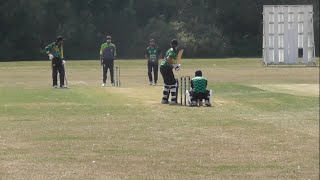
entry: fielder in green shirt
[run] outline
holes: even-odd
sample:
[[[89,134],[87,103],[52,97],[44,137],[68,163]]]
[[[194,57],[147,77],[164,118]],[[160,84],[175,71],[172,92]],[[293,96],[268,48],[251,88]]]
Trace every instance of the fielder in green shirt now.
[[[107,74],[109,68],[111,80],[111,86],[114,86],[114,68],[113,70],[114,64],[114,60],[117,55],[116,48],[116,46],[112,43],[111,42],[111,36],[107,36],[107,41],[101,45],[100,52],[100,58],[101,64],[103,67],[103,80],[102,87],[104,87],[106,86]]]
[[[45,47],[45,50],[48,55],[50,60],[51,60],[52,70],[52,75],[53,85],[52,83],[53,88],[57,88],[57,77],[59,71],[60,87],[61,88],[67,88],[64,83],[65,77],[65,72],[64,65],[65,61],[63,60],[62,49],[63,44],[64,40],[62,36],[58,36],[55,42],[52,43]]]
[[[148,59],[148,71],[149,85],[155,85],[157,84],[158,76],[158,62],[162,55],[162,53],[159,47],[157,47],[154,39],[150,39],[149,44],[145,52],[145,58]],[[152,70],[154,74],[154,75],[153,79],[152,77]]]

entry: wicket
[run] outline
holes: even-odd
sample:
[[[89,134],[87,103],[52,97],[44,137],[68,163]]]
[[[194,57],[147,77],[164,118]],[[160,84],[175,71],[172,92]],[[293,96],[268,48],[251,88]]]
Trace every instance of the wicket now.
[[[180,102],[181,106],[184,105],[186,106],[187,104],[187,96],[186,91],[189,90],[190,90],[191,86],[191,77],[189,76],[182,76],[180,79]]]
[[[120,79],[120,67],[116,66],[114,68],[114,74],[115,86],[120,87],[121,84]]]

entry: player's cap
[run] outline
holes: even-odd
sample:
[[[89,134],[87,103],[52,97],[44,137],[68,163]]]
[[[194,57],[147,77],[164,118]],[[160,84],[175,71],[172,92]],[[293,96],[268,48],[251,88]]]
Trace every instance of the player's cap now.
[[[171,46],[175,47],[178,46],[178,41],[175,39],[174,38],[171,42]]]
[[[106,38],[107,39],[112,39],[111,36],[108,35]]]
[[[64,41],[64,38],[62,36],[58,36],[56,39],[57,42],[62,41]]]

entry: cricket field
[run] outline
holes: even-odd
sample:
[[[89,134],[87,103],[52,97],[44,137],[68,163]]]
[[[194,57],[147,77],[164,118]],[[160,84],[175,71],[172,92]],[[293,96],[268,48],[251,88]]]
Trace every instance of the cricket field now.
[[[146,60],[119,60],[114,63],[121,68],[121,87],[110,87],[110,80],[105,88],[101,87],[102,70],[99,61],[71,61],[67,62],[68,89],[51,89],[51,70],[49,61],[17,62],[0,62],[0,179],[143,179],[193,179],[296,179],[315,180],[319,179],[319,67],[301,67],[295,66],[261,67],[260,59],[190,59],[184,60],[180,71],[175,72],[176,77],[189,75],[193,77],[196,70],[202,70],[209,83],[209,88],[214,90],[213,107],[194,107],[161,105],[163,79],[159,73],[159,84],[155,86],[148,86]]]

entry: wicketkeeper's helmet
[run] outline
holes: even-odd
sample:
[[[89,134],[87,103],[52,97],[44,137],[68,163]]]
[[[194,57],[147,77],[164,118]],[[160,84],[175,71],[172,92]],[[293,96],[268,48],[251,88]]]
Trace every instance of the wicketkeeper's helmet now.
[[[195,73],[196,78],[198,75],[198,77],[202,77],[202,71],[201,70],[197,70]]]

